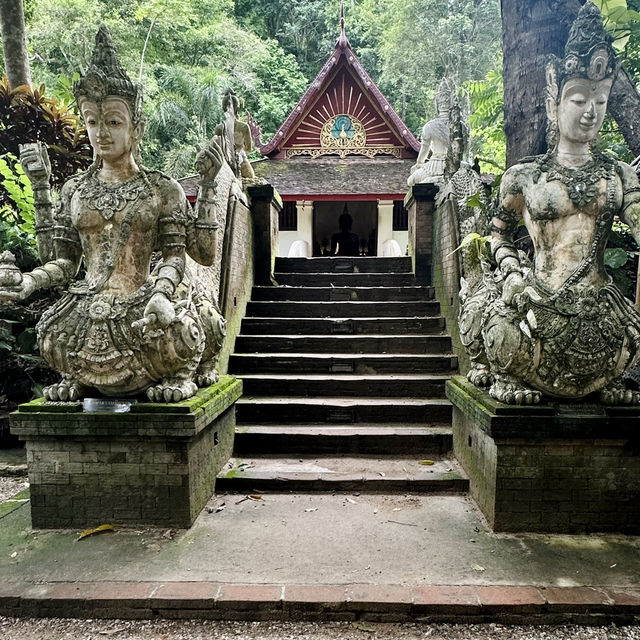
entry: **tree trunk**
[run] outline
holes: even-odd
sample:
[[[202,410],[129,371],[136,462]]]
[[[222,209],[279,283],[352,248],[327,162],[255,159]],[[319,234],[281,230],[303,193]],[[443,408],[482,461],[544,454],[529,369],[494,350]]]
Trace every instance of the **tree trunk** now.
[[[608,107],[610,113],[617,123],[619,130],[635,157],[640,156],[640,96],[637,91],[633,80],[625,69],[621,67],[611,90]]]
[[[584,0],[531,0],[527,1],[501,0],[504,86],[504,122],[507,145],[507,168],[519,161],[522,157],[544,153],[546,149],[545,66],[549,53],[562,58],[571,25]]]
[[[30,85],[31,81],[28,57],[25,24],[22,0],[0,0],[0,29],[2,40],[4,58],[5,72],[8,78],[10,88],[14,88],[20,85],[26,84]]]

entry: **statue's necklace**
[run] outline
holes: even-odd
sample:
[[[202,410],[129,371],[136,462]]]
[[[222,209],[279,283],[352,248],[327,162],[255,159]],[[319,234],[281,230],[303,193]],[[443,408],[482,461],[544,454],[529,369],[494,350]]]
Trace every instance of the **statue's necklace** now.
[[[138,199],[147,186],[142,176],[142,171],[135,176],[124,182],[110,183],[100,180],[94,172],[80,187],[78,191],[79,197],[85,200],[90,208],[98,211],[105,220],[109,220],[118,212],[123,210],[128,203]]]
[[[568,196],[577,208],[583,208],[599,196],[598,182],[608,176],[608,166],[596,159],[592,159],[582,166],[575,168],[570,168],[560,165],[555,158],[545,167],[547,171],[546,181],[550,182],[556,180],[562,182],[567,188]]]
[[[89,207],[99,211],[105,220],[109,220],[118,212],[122,212],[122,219],[118,231],[117,240],[114,236],[116,229],[112,224],[106,225],[101,232],[99,240],[100,252],[100,260],[103,267],[100,279],[90,287],[91,294],[100,292],[112,274],[116,263],[131,234],[134,215],[138,208],[138,199],[152,197],[153,193],[150,185],[142,170],[136,176],[125,182],[111,184],[99,180],[95,174],[89,176],[85,182],[78,188],[78,193],[81,198],[87,201]]]

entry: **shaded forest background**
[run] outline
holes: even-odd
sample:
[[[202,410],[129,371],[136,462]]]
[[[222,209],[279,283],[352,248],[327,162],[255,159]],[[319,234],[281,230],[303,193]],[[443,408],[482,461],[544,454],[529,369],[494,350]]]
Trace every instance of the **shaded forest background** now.
[[[192,171],[195,144],[201,144],[211,136],[221,114],[221,98],[226,88],[232,87],[261,126],[264,141],[272,135],[301,96],[334,47],[340,28],[340,0],[23,0],[33,85],[46,85],[46,92],[71,105],[73,78],[87,69],[98,24],[103,21],[110,28],[127,71],[135,80],[140,72],[145,89],[147,129],[144,159],[147,165],[179,177]],[[414,133],[434,115],[433,96],[440,78],[446,74],[458,85],[486,79],[500,94],[500,0],[345,0],[347,35],[358,57]]]
[[[143,154],[146,165],[179,177],[192,172],[195,147],[210,138],[221,115],[221,98],[226,88],[233,88],[262,129],[265,142],[274,133],[326,60],[339,34],[340,0],[23,0],[33,85],[46,85],[45,94],[58,102],[57,106],[74,110],[71,88],[74,79],[88,67],[97,25],[102,21],[110,27],[127,71],[135,80],[140,76],[146,91],[147,134]],[[434,116],[433,95],[441,77],[447,75],[459,89],[463,110],[469,118],[473,136],[473,154],[484,160],[483,169],[498,172],[505,168],[500,0],[345,0],[347,35],[362,63],[412,131],[418,134],[423,123]],[[640,69],[640,8],[640,0],[596,0],[606,17],[607,25],[618,40],[620,54],[637,82]],[[629,160],[631,155],[613,120],[606,121],[604,144],[621,158]],[[548,13],[552,15],[557,0],[547,0]]]

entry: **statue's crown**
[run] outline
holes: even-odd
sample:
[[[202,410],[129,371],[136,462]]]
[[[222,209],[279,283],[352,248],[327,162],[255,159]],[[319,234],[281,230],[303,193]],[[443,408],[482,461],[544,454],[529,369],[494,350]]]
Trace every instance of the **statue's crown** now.
[[[91,63],[85,75],[73,84],[73,92],[77,102],[83,97],[96,102],[101,102],[108,96],[116,96],[121,98],[129,105],[134,123],[138,122],[142,117],[142,85],[133,83],[120,63],[111,34],[104,24],[99,27],[95,40]]]
[[[447,78],[443,77],[434,98],[437,112],[449,111],[451,107],[452,92]]]
[[[581,8],[571,28],[568,41],[565,47],[565,57],[560,61],[556,60],[559,84],[560,86],[570,78],[586,78],[594,81],[615,77],[617,66],[615,54],[611,44],[611,38],[606,34],[600,11],[596,5],[588,0]]]

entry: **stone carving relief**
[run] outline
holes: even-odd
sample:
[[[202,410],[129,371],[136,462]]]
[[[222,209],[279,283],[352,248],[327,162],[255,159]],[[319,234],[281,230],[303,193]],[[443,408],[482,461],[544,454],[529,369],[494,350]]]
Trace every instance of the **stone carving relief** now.
[[[226,328],[214,296],[187,267],[188,255],[199,265],[212,265],[219,261],[219,229],[225,218],[229,199],[242,193],[232,167],[226,160],[222,136],[215,137],[199,155],[196,164],[201,177],[200,199],[194,212],[177,182],[162,173],[142,167],[138,146],[143,135],[142,86],[133,83],[120,65],[109,31],[103,25],[98,32],[91,66],[73,87],[95,155],[91,168],[65,182],[54,209],[49,188],[50,165],[45,147],[39,144],[24,145],[20,160],[34,187],[38,249],[43,266],[20,276],[20,283],[1,287],[0,299],[21,301],[37,290],[55,286],[67,289],[61,299],[45,312],[37,326],[38,342],[43,359],[62,374],[62,381],[44,390],[48,400],[77,400],[93,389],[107,396],[131,396],[144,393],[154,401],[178,401],[191,396],[199,386],[208,386],[217,380],[216,363]],[[81,281],[75,280],[83,258],[87,273]]]
[[[640,403],[640,393],[625,389],[621,380],[622,374],[637,361],[640,353],[640,317],[633,304],[620,293],[604,270],[603,256],[608,234],[615,214],[628,224],[636,240],[640,240],[640,185],[632,168],[598,151],[594,144],[605,115],[608,96],[616,71],[616,59],[602,25],[600,11],[589,1],[582,8],[572,28],[563,60],[551,59],[547,67],[547,111],[549,122],[549,150],[545,155],[522,160],[503,175],[498,202],[491,221],[490,261],[481,261],[481,285],[461,287],[460,333],[471,359],[470,381],[479,386],[489,385],[489,394],[506,403],[530,404],[539,402],[543,394],[558,398],[580,398],[597,391],[604,403]],[[533,263],[528,265],[514,245],[514,231],[523,219],[536,251]]]

